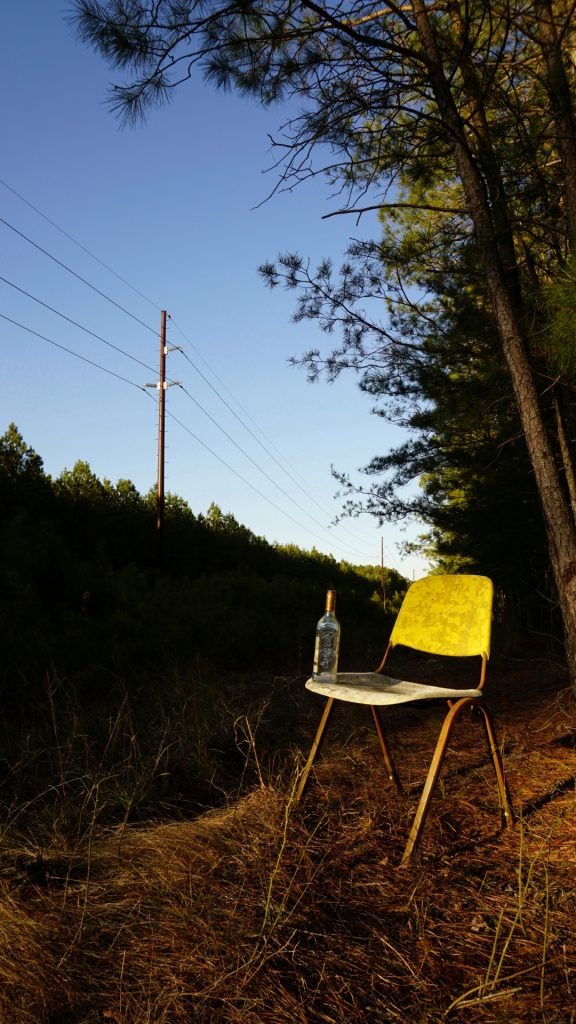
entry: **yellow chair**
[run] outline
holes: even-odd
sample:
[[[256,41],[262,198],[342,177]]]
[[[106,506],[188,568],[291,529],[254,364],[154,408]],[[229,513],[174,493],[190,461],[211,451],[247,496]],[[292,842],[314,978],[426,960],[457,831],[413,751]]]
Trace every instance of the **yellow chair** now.
[[[455,722],[466,709],[474,709],[481,714],[497,780],[502,809],[507,826],[513,822],[513,815],[491,715],[482,700],[490,645],[493,586],[488,578],[475,575],[436,575],[419,580],[409,587],[392,631],[384,657],[374,673],[338,673],[336,680],[312,678],[307,681],[306,688],[328,698],[313,744],[295,795],[296,802],[303,794],[336,700],[369,705],[390,780],[402,791],[380,719],[378,707],[423,701],[447,700],[448,707],[401,863],[405,864],[418,846],[436,784]],[[481,657],[479,681],[474,689],[450,688],[397,679],[381,673],[394,648],[400,645],[434,655],[463,658]]]

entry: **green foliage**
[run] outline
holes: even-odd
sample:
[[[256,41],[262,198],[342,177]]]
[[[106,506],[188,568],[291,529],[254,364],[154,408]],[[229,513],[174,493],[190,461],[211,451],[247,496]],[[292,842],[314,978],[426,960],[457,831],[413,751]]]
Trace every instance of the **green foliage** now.
[[[95,504],[104,499],[106,492],[106,488],[95,475],[87,462],[78,459],[72,470],[64,469],[55,483],[56,493],[61,493],[70,496],[73,500]]]
[[[574,525],[561,484],[545,485],[541,467],[555,459],[562,472],[570,454],[560,448],[541,454],[556,429],[548,385],[558,374],[573,379],[574,273],[568,254],[576,248],[576,145],[573,67],[574,18],[559,1],[533,7],[524,3],[378,4],[355,0],[345,6],[283,0],[205,4],[200,1],[117,4],[112,0],[74,0],[74,19],[80,36],[129,77],[114,99],[129,117],[162,98],[198,65],[208,79],[269,104],[287,96],[301,99],[300,110],[282,126],[279,170],[288,188],[322,169],[350,213],[379,209],[381,238],[352,242],[339,274],[327,258],[314,270],[302,255],[287,252],[261,266],[262,277],[272,288],[282,284],[297,292],[296,321],[312,321],[336,341],[329,352],[311,348],[299,361],[312,379],[352,369],[380,415],[410,430],[412,439],[392,452],[372,459],[366,467],[370,485],[355,483],[339,472],[349,512],[368,511],[383,521],[415,515],[425,523],[438,564],[466,566],[490,573],[507,590],[542,589],[549,561],[536,487],[559,536],[569,536]],[[569,437],[576,424],[571,391],[565,391],[563,404]],[[557,541],[550,546],[557,583],[562,585]],[[531,438],[529,459],[517,437],[524,430]]]
[[[42,459],[31,447],[27,446],[22,436],[14,423],[10,423],[5,433],[0,439],[0,511],[9,512],[35,503],[40,506],[49,500],[51,495],[50,481],[44,473]]]
[[[555,279],[549,282],[543,290],[543,300],[545,304],[547,319],[542,330],[535,335],[535,345],[540,348],[557,373],[572,383],[576,383],[576,346],[574,342],[576,335],[576,258],[572,257],[560,271]]]
[[[360,388],[374,400],[374,413],[408,429],[412,439],[382,456],[373,457],[365,468],[368,485],[337,471],[349,514],[369,511],[382,522],[413,516],[428,526],[419,548],[442,570],[482,571],[492,577],[513,605],[526,605],[526,595],[546,594],[544,605],[550,600],[549,561],[544,523],[508,370],[505,364],[475,241],[460,226],[461,191],[440,159],[437,165],[406,166],[396,179],[396,207],[383,212],[381,242],[353,242],[339,272],[326,260],[314,272],[300,256],[284,254],[260,268],[265,281],[272,286],[281,284],[297,293],[295,320],[314,320],[330,336],[339,329],[342,343],[327,354],[311,349],[297,362],[313,380],[324,374],[330,380],[351,367],[358,374]],[[544,383],[561,368],[544,349],[547,328],[533,337],[533,358]],[[554,392],[543,387],[542,407],[546,423],[554,437]],[[572,400],[565,390],[564,411],[570,436],[574,436]],[[543,300],[535,293],[529,297],[535,322]],[[529,609],[517,620],[525,625],[535,620]],[[380,319],[383,306],[387,311],[387,321]]]
[[[133,673],[138,668],[189,663],[201,655],[222,668],[309,672],[315,624],[322,610],[326,587],[336,585],[347,638],[342,657],[360,655],[368,650],[376,663],[384,640],[385,624],[381,607],[373,602],[375,576],[315,551],[270,545],[213,503],[205,515],[195,515],[183,498],[167,494],[163,575],[156,568],[156,492],[141,496],[129,480],[100,482],[87,463],[81,460],[52,482],[43,475],[41,459],[27,447],[13,425],[0,441],[0,452],[6,452],[4,481],[9,499],[0,515],[0,540],[4,553],[0,608],[4,626],[5,684],[10,692],[15,673],[31,674],[39,679],[51,664],[67,671],[80,672],[88,681],[118,665]],[[403,579],[394,573],[395,592],[403,590]],[[39,484],[44,488],[44,501],[37,501]],[[33,479],[33,491],[22,486]]]
[[[43,465],[41,457],[30,447],[26,445],[22,436],[14,423],[10,423],[5,433],[0,439],[0,473],[14,483],[24,477],[32,477],[37,478],[43,476]]]

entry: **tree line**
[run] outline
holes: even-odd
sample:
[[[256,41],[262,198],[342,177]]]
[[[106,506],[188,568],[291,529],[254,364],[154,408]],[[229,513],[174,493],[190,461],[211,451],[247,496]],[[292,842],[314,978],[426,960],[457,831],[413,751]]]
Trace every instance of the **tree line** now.
[[[53,670],[84,674],[91,685],[100,685],[111,669],[126,672],[188,664],[200,656],[218,668],[272,670],[280,674],[310,671],[315,624],[322,611],[326,587],[336,586],[349,657],[373,648],[375,664],[385,639],[380,566],[358,567],[294,545],[270,544],[213,503],[205,514],[195,514],[181,497],[167,494],[163,572],[157,566],[155,490],[142,496],[130,480],[99,480],[82,459],[54,479],[45,473],[41,456],[29,447],[13,423],[0,439],[0,540],[3,556],[1,603],[5,690],[14,693],[14,679],[35,678]],[[395,610],[407,583],[390,568],[386,572],[387,610]]]

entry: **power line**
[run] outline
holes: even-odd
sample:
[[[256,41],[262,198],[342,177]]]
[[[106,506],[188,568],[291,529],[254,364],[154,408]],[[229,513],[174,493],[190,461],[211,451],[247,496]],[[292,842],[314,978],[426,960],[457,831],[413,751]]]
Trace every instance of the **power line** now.
[[[314,536],[324,544],[325,540],[309,528],[297,520],[268,497],[216,453],[179,419],[174,414],[167,410],[167,415],[178,424],[178,425],[232,473],[259,496],[276,510],[289,519],[297,526]]]
[[[235,411],[186,353],[183,353],[186,359],[236,419],[269,457],[282,471],[306,496],[317,507],[324,513],[324,507],[291,473],[262,442]],[[0,222],[54,262],[142,326],[156,335],[156,330],[141,320],[124,307],[7,221],[0,216]],[[157,309],[161,308],[67,232],[3,180],[0,178],[0,183],[68,239],[124,284]],[[117,346],[5,278],[0,277],[2,281],[109,347],[149,370],[154,369],[136,357]],[[231,436],[201,405],[186,389],[182,388],[187,395],[261,473],[290,501],[309,518],[323,529],[324,525],[317,520],[281,487]],[[55,346],[113,376],[143,390],[141,386],[87,358],[1,314],[3,318]],[[227,387],[217,376],[202,355],[198,353],[209,370],[260,432],[265,435]],[[347,533],[362,544],[367,543],[339,524],[339,529]],[[184,334],[179,326],[175,325],[190,346],[198,352]],[[287,512],[282,513],[293,519]],[[350,547],[345,541],[339,541]],[[275,449],[282,458],[282,453]]]
[[[227,438],[266,478],[285,497],[302,512],[306,515],[318,526],[322,529],[325,529],[324,524],[315,519],[310,513],[295,501],[293,497],[278,484],[244,449],[190,393],[183,385],[180,385],[181,389],[194,403]]]
[[[284,473],[298,486],[300,486],[290,473],[270,451],[235,411],[204,374],[194,363],[189,357],[186,352],[182,352],[184,357],[201,377],[235,418],[244,428],[256,442]],[[311,497],[308,493],[306,497]]]
[[[57,315],[66,321],[94,338],[150,371],[155,372],[155,368],[114,344],[45,302],[1,275],[0,280],[11,287],[53,313]]]
[[[148,297],[92,252],[90,250],[34,205],[4,180],[0,179],[0,185],[2,185],[75,245],[136,294],[158,310],[161,308]]]
[[[137,317],[128,310],[105,293],[92,284],[85,278],[73,270],[26,235],[13,225],[0,216],[0,223],[2,223],[39,251],[102,297],[119,309],[146,329],[157,335],[157,331],[149,325]]]
[[[299,521],[265,494],[243,475],[226,461],[174,414],[166,408],[166,415],[177,424],[205,450],[264,501],[300,528],[324,544],[326,539],[318,534],[309,527]],[[155,403],[158,404],[158,399],[150,395]]]
[[[0,183],[22,202],[115,277],[156,309],[160,307],[85,246],[44,213],[4,180],[0,179]],[[300,483],[248,426],[189,357],[183,352],[186,359],[232,414],[268,456],[291,481],[320,511],[324,512],[324,506],[309,492],[302,477]],[[33,241],[4,219],[0,218],[3,223],[44,254],[147,329],[156,334],[155,330],[135,316],[114,300]],[[4,278],[0,278],[5,282],[93,337],[148,369],[153,369],[135,357],[98,335]],[[183,338],[200,357],[218,382],[234,400],[242,411],[283,459],[282,454],[259,427],[226,386],[214,372],[202,355],[192,344],[179,326],[175,323]],[[314,522],[321,524],[284,491],[257,463],[240,448],[240,449],[278,489]],[[339,523],[338,528],[349,535],[358,543],[367,543]],[[199,407],[212,419],[206,411]]]
[[[194,397],[184,386],[179,385],[187,396],[202,412],[227,438],[268,480],[275,487],[302,512],[306,515],[317,525],[324,530],[324,525],[317,520],[305,509],[301,506],[271,477]],[[53,307],[36,296],[0,275],[0,280],[35,302],[59,316],[67,322],[87,333],[87,334],[149,370],[155,370],[152,367],[110,342]],[[66,351],[111,374],[111,371],[59,344],[13,320],[11,322]],[[127,379],[115,374],[120,379],[125,380]]]
[[[26,326],[2,313],[0,313],[0,317],[8,322],[62,350],[112,376],[148,394],[144,386],[138,384],[86,357],[42,334]]]
[[[263,443],[243,420],[214,386],[205,375],[190,358],[184,350],[182,353],[184,357],[210,388],[230,412],[262,449],[292,482],[296,486],[300,489],[313,504],[322,511],[324,511],[322,504],[301,484],[296,479],[292,474],[274,455]],[[299,508],[315,522],[319,525],[318,521],[305,510],[292,498],[289,499]],[[348,533],[356,540],[358,540],[353,533],[344,527],[339,528]],[[215,373],[215,378],[224,388],[225,386]],[[177,327],[186,342],[188,340],[184,335],[181,328]],[[287,496],[286,493],[279,485],[275,484],[281,492]],[[242,411],[247,415],[246,410]],[[366,543],[362,540],[361,543]]]
[[[324,507],[308,490],[304,484],[300,483],[293,475],[274,455],[263,443],[230,405],[187,354],[183,351],[183,356],[211,389],[225,406],[256,442],[284,473],[306,496],[319,510],[324,511]],[[186,342],[200,357],[218,382],[231,396],[245,415],[263,435],[272,447],[276,447],[259,427],[252,418],[213,370],[198,350],[188,339],[179,325],[173,319],[172,321]],[[352,532],[339,524],[340,529],[350,535],[358,542],[365,543]],[[282,453],[276,448],[279,455],[283,458]]]
[[[167,414],[199,444],[262,499],[301,529],[325,543],[324,539],[304,524],[301,523],[262,492],[245,477],[232,467],[178,418],[174,414],[167,410]],[[100,364],[84,356],[70,348],[54,340],[0,312],[0,318],[15,326],[115,378],[145,393],[148,397],[152,397],[143,385],[138,384]],[[268,477],[273,484],[272,478]]]
[[[245,450],[191,394],[182,384],[180,386],[182,390],[194,403],[200,409],[231,442],[266,478],[269,482],[301,512],[309,518],[314,523],[322,529],[326,529],[325,525],[320,522],[305,509],[266,472]],[[354,550],[350,545],[343,541],[344,545]]]
[[[201,411],[256,468],[275,487],[302,512],[310,518],[313,522],[323,530],[325,525],[321,523],[297,502],[277,483],[221,425],[184,386],[180,384],[181,389],[187,396]],[[19,286],[0,275],[0,280],[35,302],[59,316],[67,322],[78,328],[97,340],[149,370],[154,372],[154,368],[79,323]],[[60,349],[65,347],[59,344]],[[69,350],[73,354],[77,354]]]

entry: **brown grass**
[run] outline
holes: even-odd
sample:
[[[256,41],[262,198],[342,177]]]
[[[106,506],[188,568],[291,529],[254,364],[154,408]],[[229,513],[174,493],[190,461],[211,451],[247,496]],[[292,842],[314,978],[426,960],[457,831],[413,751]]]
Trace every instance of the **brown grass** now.
[[[575,804],[576,730],[572,701],[554,665],[531,668],[532,685],[526,688],[526,668],[499,673],[504,685],[497,701],[497,720],[518,825],[501,832],[496,788],[486,759],[480,727],[458,729],[418,857],[406,870],[397,867],[439,722],[435,717],[417,718],[409,711],[398,716],[393,741],[408,794],[401,800],[387,784],[374,739],[346,709],[301,806],[291,804],[295,765],[265,782],[263,768],[252,790],[228,806],[186,821],[83,830],[78,845],[55,838],[40,850],[30,827],[25,836],[6,831],[0,849],[0,1021],[4,1024],[182,1024],[394,1024],[537,1022],[560,1024],[576,1021],[576,951]]]

